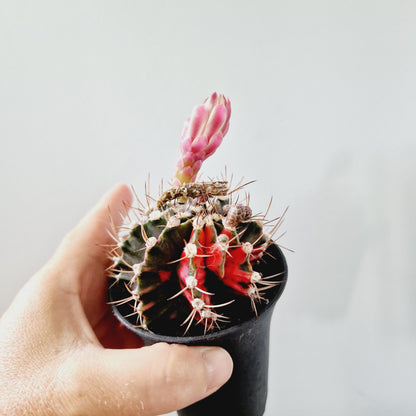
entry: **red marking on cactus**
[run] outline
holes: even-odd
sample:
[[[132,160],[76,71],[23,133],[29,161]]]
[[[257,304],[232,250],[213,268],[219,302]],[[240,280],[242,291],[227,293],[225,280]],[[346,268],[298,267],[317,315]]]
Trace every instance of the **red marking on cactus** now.
[[[209,255],[206,260],[206,264],[207,268],[213,272],[221,278],[223,278],[225,273],[224,265],[225,265],[226,254],[222,248],[218,243],[214,243],[209,247],[207,251]]]
[[[204,230],[205,239],[203,243],[205,246],[209,246],[210,244],[215,243],[216,239],[216,232],[215,227],[212,223],[212,225],[205,225]]]
[[[193,276],[197,279],[198,283],[204,283],[205,274],[204,265],[204,252],[201,247],[197,247],[197,251],[196,256],[191,258],[187,256],[184,248],[181,258],[177,272],[179,277],[182,282],[186,285],[186,280],[189,276]]]
[[[225,270],[223,282],[225,284],[241,295],[248,296],[253,299],[258,299],[258,290],[256,285],[261,279],[261,275],[253,270],[252,266],[254,261],[260,258],[264,252],[267,245],[263,244],[253,248],[252,247],[251,253],[244,249],[243,245],[237,247],[229,248],[225,263]]]
[[[247,291],[250,281],[252,273],[241,268],[242,263],[238,262],[232,257],[227,257],[225,265],[225,271],[223,280],[222,280],[224,284],[230,287],[238,293],[247,296]]]
[[[196,223],[197,226],[202,228],[197,228],[197,232],[198,246],[200,247],[204,247],[206,241],[207,235],[207,228],[202,217],[195,217],[200,219],[199,221],[195,221],[194,224],[194,228]],[[193,231],[191,235],[191,241],[193,237],[195,238],[193,235],[195,231]]]
[[[240,265],[244,264],[247,260],[247,253],[243,250],[244,249],[240,246],[234,248],[230,248],[227,255],[227,264],[232,262]]]
[[[207,217],[200,225],[196,220],[189,241],[185,246],[177,270],[181,287],[181,291],[193,309],[189,319],[193,319],[203,323],[207,327],[212,326],[213,322],[202,315],[202,310],[194,309],[195,299],[201,299],[208,308],[212,307],[211,298],[205,286],[206,272],[210,269],[227,286],[235,292],[241,295],[254,298],[250,291],[257,290],[253,277],[257,273],[253,273],[252,262],[260,258],[265,248],[265,244],[254,247],[248,242],[241,244],[235,230],[224,228],[218,236],[213,221]],[[258,278],[262,277],[257,272]]]
[[[204,160],[215,152],[229,128],[229,123],[231,112],[231,106],[230,101],[221,94],[213,93],[203,104],[196,107],[193,111],[190,118],[185,122],[180,145],[181,152],[180,159],[183,162],[177,162],[177,169],[173,182],[174,186],[179,186],[184,183],[193,182]]]
[[[235,235],[230,229],[225,228],[221,231],[220,235],[226,235],[229,239],[230,243],[235,243],[236,236]]]
[[[160,270],[159,273],[160,278],[162,282],[164,282],[170,279],[171,273],[171,271],[166,271]]]
[[[263,244],[262,245],[255,247],[252,251],[249,259],[251,263],[261,258],[263,254],[267,247],[267,245]]]

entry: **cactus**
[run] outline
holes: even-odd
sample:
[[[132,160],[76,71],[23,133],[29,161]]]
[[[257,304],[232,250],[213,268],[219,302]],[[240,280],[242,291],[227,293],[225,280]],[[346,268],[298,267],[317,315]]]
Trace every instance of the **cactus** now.
[[[155,202],[146,194],[147,205],[141,204],[131,210],[121,230],[114,230],[116,244],[111,250],[112,266],[108,269],[112,282],[122,293],[115,302],[122,307],[126,317],[144,329],[168,335],[193,334],[215,330],[229,326],[235,321],[257,313],[257,304],[267,302],[266,291],[270,288],[281,283],[277,275],[263,276],[260,267],[275,232],[281,223],[283,216],[277,219],[269,234],[264,233],[265,216],[253,216],[247,200],[241,203],[233,196],[243,187],[237,186],[234,190],[226,180],[205,182],[196,182],[196,178],[203,161],[215,152],[228,130],[231,111],[230,101],[222,95],[214,93],[201,105],[195,108],[190,118],[186,121],[180,145],[181,152],[173,182],[173,187],[162,193]]]

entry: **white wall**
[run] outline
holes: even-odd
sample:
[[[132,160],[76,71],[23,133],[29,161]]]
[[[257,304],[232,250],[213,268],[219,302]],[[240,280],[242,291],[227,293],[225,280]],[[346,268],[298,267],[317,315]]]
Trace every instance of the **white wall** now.
[[[249,188],[255,208],[264,209],[271,195],[275,198],[271,215],[279,215],[286,205],[290,205],[283,242],[297,252],[287,255],[291,279],[276,311],[272,326],[270,387],[267,415],[412,415],[416,408],[414,393],[416,362],[416,268],[413,260],[416,247],[415,137],[416,77],[416,2],[379,0],[183,1],[132,1],[74,0],[4,1],[0,2],[0,189],[0,251],[2,255],[2,276],[0,282],[0,312],[4,311],[20,287],[49,257],[62,237],[110,185],[121,180],[141,190],[148,172],[155,184],[171,179],[183,122],[194,105],[216,90],[230,96],[233,108],[230,132],[216,155],[203,166],[206,175],[215,176],[226,166],[237,177],[259,180]]]

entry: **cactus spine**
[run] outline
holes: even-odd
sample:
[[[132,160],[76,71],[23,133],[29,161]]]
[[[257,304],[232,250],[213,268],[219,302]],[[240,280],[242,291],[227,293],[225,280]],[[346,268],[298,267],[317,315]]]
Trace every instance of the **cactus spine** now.
[[[173,182],[174,187],[161,194],[155,205],[146,207],[142,204],[131,211],[137,218],[124,226],[128,233],[122,237],[118,229],[116,233],[119,239],[111,251],[113,263],[110,269],[110,276],[126,295],[124,300],[117,302],[127,304],[127,317],[134,317],[137,326],[159,333],[172,334],[204,332],[232,324],[228,315],[238,316],[242,304],[248,302],[252,313],[256,315],[256,304],[265,300],[264,294],[267,289],[280,283],[277,275],[263,276],[257,269],[271,241],[271,237],[280,224],[282,216],[267,236],[262,229],[266,221],[264,216],[254,217],[247,203],[237,203],[232,200],[237,189],[230,189],[227,181],[195,182],[197,174],[204,160],[216,151],[228,130],[231,111],[230,100],[214,92],[202,105],[196,107],[185,125],[180,146],[181,152]]]

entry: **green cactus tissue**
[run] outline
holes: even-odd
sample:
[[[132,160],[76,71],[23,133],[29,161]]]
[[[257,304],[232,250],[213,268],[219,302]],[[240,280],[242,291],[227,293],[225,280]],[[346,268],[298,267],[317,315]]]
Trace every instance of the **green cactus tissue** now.
[[[258,307],[267,302],[267,291],[271,288],[285,283],[279,277],[281,273],[262,275],[262,265],[271,254],[267,250],[273,243],[272,237],[281,223],[284,215],[272,221],[267,221],[264,215],[253,215],[247,194],[243,198],[237,194],[244,187],[237,185],[234,189],[226,179],[213,181],[197,181],[197,176],[203,161],[213,154],[221,143],[229,127],[231,111],[230,100],[214,92],[204,103],[196,107],[185,123],[180,144],[180,154],[171,188],[160,194],[157,199],[145,195],[145,203],[137,202],[137,206],[131,208],[124,225],[113,233],[117,243],[110,250],[112,265],[109,270],[110,282],[110,300],[131,323],[146,330],[166,335],[196,335],[228,327],[241,320],[256,316]]]

